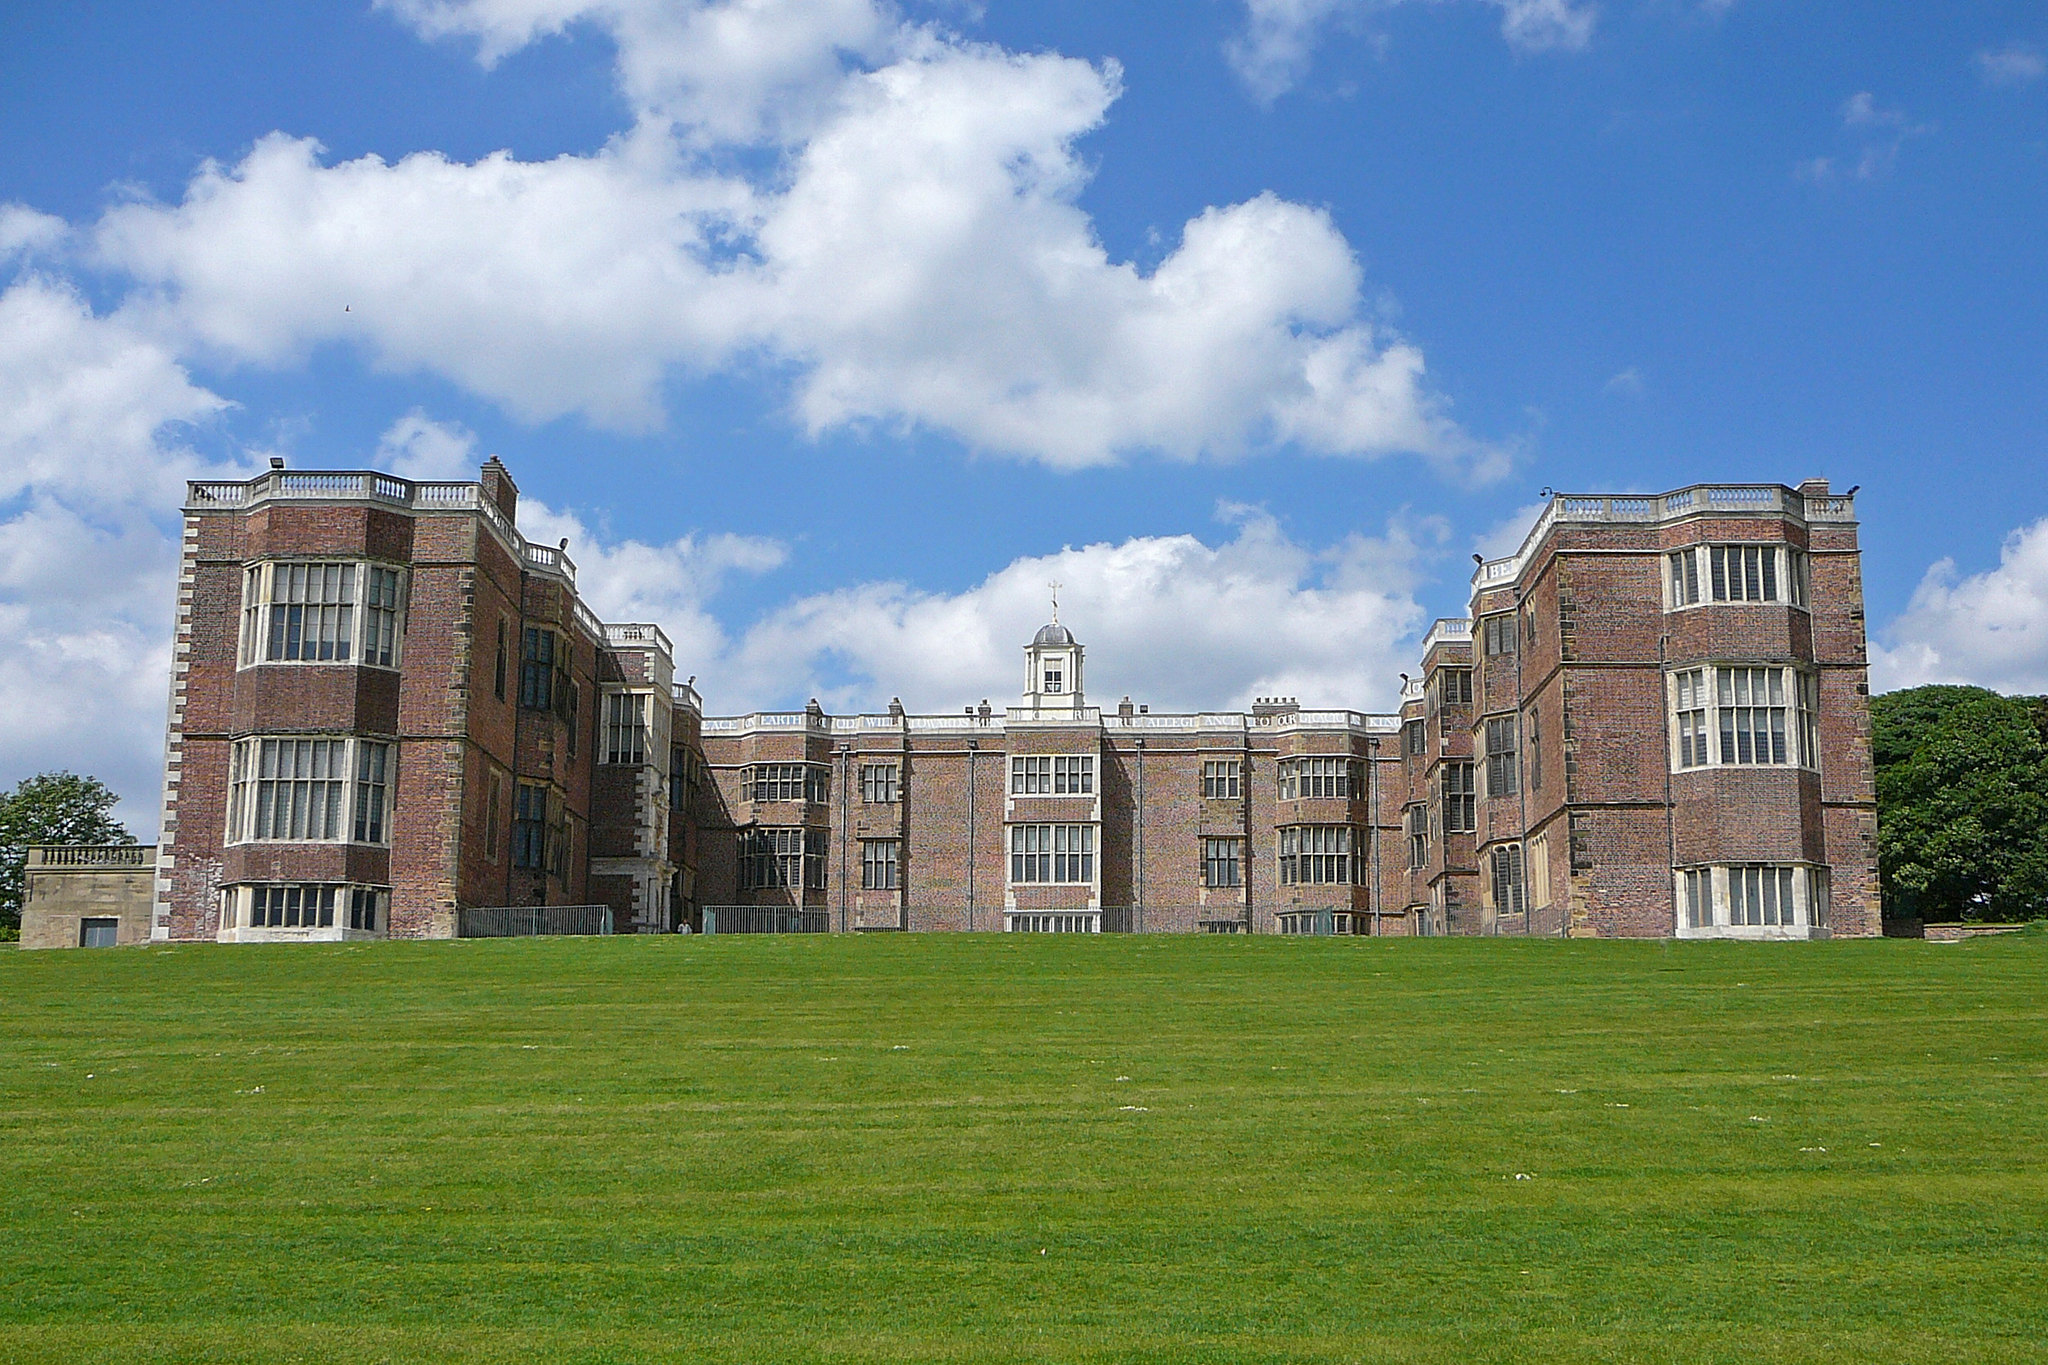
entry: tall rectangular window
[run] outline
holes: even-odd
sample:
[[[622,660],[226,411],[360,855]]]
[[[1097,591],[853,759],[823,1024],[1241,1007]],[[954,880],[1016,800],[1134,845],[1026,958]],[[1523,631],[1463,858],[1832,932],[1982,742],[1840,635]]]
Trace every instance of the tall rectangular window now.
[[[1012,825],[1010,829],[1011,883],[1083,884],[1092,882],[1094,874],[1095,830],[1092,825]]]
[[[375,933],[386,924],[385,908],[389,897],[389,890],[366,887],[355,887],[350,890],[348,910],[347,927],[353,930]]]
[[[605,763],[616,765],[639,765],[645,763],[647,755],[647,696],[636,693],[618,693],[605,696]]]
[[[1053,790],[1055,794],[1093,794],[1094,760],[1093,756],[1066,756],[1053,758]]]
[[[1516,721],[1514,717],[1490,718],[1485,723],[1485,750],[1488,797],[1498,797],[1517,794],[1518,790],[1518,775]]]
[[[1796,922],[1793,894],[1794,869],[1788,866],[1736,866],[1728,869],[1729,924],[1739,926],[1793,926]]]
[[[1471,763],[1444,763],[1439,770],[1442,787],[1443,827],[1446,834],[1476,832],[1476,800],[1475,765]]]
[[[1675,730],[1678,749],[1678,767],[1686,769],[1706,766],[1709,762],[1707,716],[1711,701],[1707,689],[1707,671],[1702,668],[1678,672],[1674,679],[1676,702]]]
[[[502,826],[504,775],[494,768],[489,773],[486,815],[486,854],[488,861],[494,864],[500,860],[502,846],[500,842]]]
[[[861,841],[862,887],[868,890],[894,890],[898,888],[898,863],[899,841],[894,839],[870,839]]]
[[[394,569],[372,566],[367,569],[362,657],[363,663],[383,667],[393,667],[397,655],[400,626],[400,573]]]
[[[1429,860],[1429,841],[1427,807],[1416,803],[1405,810],[1405,824],[1408,842],[1408,865],[1412,870],[1427,867]]]
[[[1210,888],[1232,888],[1240,885],[1240,841],[1234,838],[1204,838],[1203,842],[1203,885]]]
[[[1353,831],[1347,826],[1289,826],[1279,829],[1279,881],[1286,885],[1353,884],[1355,880]]]
[[[516,785],[513,827],[513,866],[520,869],[541,870],[547,866],[547,821],[548,791],[546,786],[521,782]]]
[[[354,842],[382,844],[387,842],[386,813],[389,801],[392,744],[356,740],[357,757],[354,820]]]
[[[1404,723],[1403,728],[1404,751],[1409,756],[1421,756],[1427,752],[1425,722],[1418,719]]]
[[[1686,869],[1679,873],[1680,909],[1687,927],[1695,929],[1710,928],[1714,922],[1712,895],[1711,873],[1707,868]]]
[[[507,652],[507,630],[506,625],[502,620],[498,623],[493,683],[495,698],[503,702],[506,696]]]
[[[525,709],[552,710],[555,668],[556,634],[551,630],[529,627],[523,630],[522,643],[519,704]]]
[[[1512,655],[1516,653],[1517,638],[1516,621],[1513,613],[1501,613],[1482,618],[1481,631],[1485,656],[1491,657]]]
[[[1241,761],[1237,760],[1204,761],[1202,771],[1203,798],[1213,800],[1237,800],[1241,798]]]
[[[690,796],[694,785],[694,775],[690,749],[677,745],[670,748],[669,790],[670,806],[671,811],[686,811],[689,807]]]
[[[1673,607],[1685,607],[1699,604],[1701,597],[1701,588],[1699,566],[1700,551],[1695,547],[1672,553],[1668,557],[1670,572],[1670,599]]]
[[[1430,678],[1430,691],[1440,706],[1470,706],[1473,702],[1473,669],[1438,669]]]
[[[1497,845],[1492,851],[1492,864],[1494,904],[1498,914],[1521,914],[1526,912],[1527,905],[1522,848],[1520,844]]]
[[[894,763],[862,764],[861,777],[863,800],[871,804],[891,804],[897,801],[899,767]]]
[[[1541,791],[1543,781],[1540,708],[1532,705],[1527,713],[1526,734],[1530,784],[1532,791]]]
[[[1063,668],[1058,665],[1046,665],[1044,672],[1043,691],[1048,694],[1058,694],[1063,692]]]
[[[242,662],[349,662],[353,651],[358,566],[351,563],[278,563],[255,564],[245,572]]]

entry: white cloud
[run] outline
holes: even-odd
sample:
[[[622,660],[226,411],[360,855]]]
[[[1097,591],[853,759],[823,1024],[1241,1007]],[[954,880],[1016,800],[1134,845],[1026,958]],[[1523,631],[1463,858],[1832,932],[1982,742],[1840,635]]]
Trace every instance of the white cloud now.
[[[1988,85],[2005,86],[2026,84],[2041,79],[2048,71],[2048,61],[2039,49],[2016,42],[2001,49],[1979,51],[1975,58],[1981,78]]]
[[[1871,181],[1891,172],[1906,141],[1933,132],[1933,125],[1913,124],[1903,110],[1881,106],[1871,92],[1865,91],[1852,94],[1840,108],[1843,129],[1860,144],[1847,157],[1819,156],[1799,162],[1794,169],[1795,177],[1823,184],[1840,179]]]
[[[521,533],[536,543],[553,545],[566,538],[570,557],[577,567],[577,590],[605,622],[651,622],[662,627],[674,646],[676,663],[684,674],[708,670],[729,648],[729,640],[707,605],[733,573],[763,574],[783,564],[787,549],[771,539],[728,534],[686,535],[661,545],[629,539],[617,542],[592,529],[574,512],[558,511],[529,498],[521,500],[518,518]]]
[[[1611,377],[1603,387],[1603,392],[1624,397],[1638,397],[1644,394],[1646,387],[1639,371],[1634,367],[1629,367]]]
[[[1060,582],[1061,616],[1087,647],[1087,688],[1091,703],[1109,705],[1125,693],[1160,710],[1243,706],[1259,695],[1294,694],[1310,705],[1386,708],[1393,704],[1424,613],[1413,596],[1419,550],[1398,522],[1381,539],[1358,536],[1321,550],[1296,543],[1260,508],[1225,507],[1235,535],[1214,547],[1191,535],[1134,538],[1019,559],[972,588],[953,594],[923,592],[899,583],[873,583],[800,599],[753,627],[715,674],[707,700],[718,711],[814,694],[833,707],[878,709],[896,695],[912,709],[946,711],[987,698],[1000,707],[1021,687],[1021,648],[1048,616],[1048,583]]]
[[[824,116],[851,63],[880,61],[921,45],[922,31],[902,26],[891,6],[866,0],[565,0],[379,0],[429,38],[463,36],[477,40],[479,59],[489,66],[512,51],[582,20],[608,30],[617,43],[622,90],[637,111],[685,126],[698,141],[747,143],[800,138]]]
[[[66,286],[29,276],[0,294],[0,697],[0,784],[62,766],[107,780],[124,798],[118,813],[140,837],[152,837],[157,817],[176,569],[177,509],[185,480],[211,471],[170,435],[181,424],[204,422],[227,405],[195,385],[165,348],[116,319],[99,317]]]
[[[0,264],[15,256],[48,249],[64,239],[68,232],[68,225],[61,219],[29,208],[17,203],[0,203]]]
[[[1971,683],[2007,692],[2048,693],[2048,518],[2013,532],[2004,543],[1998,568],[1959,578],[1953,561],[1945,558],[1930,567],[1905,610],[1884,633],[1889,645],[1873,643],[1871,650],[1873,685],[1879,692],[1931,682]]]
[[[1359,23],[1372,13],[1393,8],[1405,0],[1245,0],[1246,28],[1228,41],[1224,52],[1254,97],[1267,104],[1297,86],[1308,74],[1315,50],[1330,27]],[[1578,0],[1484,0],[1502,11],[1501,32],[1510,47],[1521,53],[1582,50],[1589,44],[1597,21],[1597,6]]]
[[[977,447],[1073,468],[1143,452],[1222,459],[1288,441],[1333,456],[1417,452],[1472,477],[1498,473],[1504,457],[1461,432],[1426,385],[1420,350],[1370,321],[1356,257],[1326,213],[1266,195],[1199,214],[1151,274],[1108,256],[1076,199],[1091,174],[1075,143],[1100,125],[1122,88],[1119,69],[1046,54],[1019,55],[904,26],[888,30],[889,63],[869,71],[853,63],[885,11],[861,4],[829,4],[762,69],[807,72],[808,110],[777,171],[753,180],[706,170],[703,143],[748,135],[661,83],[698,90],[719,43],[765,43],[782,0],[682,5],[414,1],[402,11],[429,32],[468,32],[492,55],[578,19],[605,26],[619,45],[622,79],[643,117],[600,152],[528,164],[501,153],[467,165],[431,153],[322,165],[316,144],[273,134],[234,167],[206,166],[178,205],[130,204],[109,211],[96,230],[97,257],[143,283],[129,311],[165,334],[238,360],[288,366],[325,341],[356,345],[383,368],[441,374],[532,422],[574,413],[628,431],[658,427],[669,375],[772,365],[789,377],[793,414],[812,433],[849,425],[936,429]],[[780,76],[761,84],[763,108],[788,106]]]
[[[426,481],[470,480],[476,478],[476,436],[460,423],[444,423],[428,417],[422,409],[416,408],[392,423],[381,436],[373,460],[373,468],[408,479]]]
[[[1541,499],[1515,509],[1474,541],[1473,550],[1487,560],[1501,559],[1512,555],[1520,549],[1532,529],[1549,504],[1548,499]]]

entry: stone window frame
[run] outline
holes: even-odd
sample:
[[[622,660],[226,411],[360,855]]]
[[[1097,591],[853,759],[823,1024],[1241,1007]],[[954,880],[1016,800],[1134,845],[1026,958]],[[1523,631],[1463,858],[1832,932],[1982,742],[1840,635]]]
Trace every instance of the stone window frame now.
[[[1278,885],[1307,886],[1321,885],[1354,886],[1360,884],[1362,843],[1355,828],[1347,824],[1289,824],[1276,829]]]
[[[349,844],[391,848],[398,782],[399,746],[393,737],[327,733],[313,734],[260,734],[237,737],[231,745],[224,845],[273,844]],[[275,829],[279,796],[285,799],[286,834],[256,833],[259,828]],[[278,773],[285,745],[292,745],[291,775]],[[321,766],[319,774],[298,775],[302,753],[306,762]],[[274,755],[267,775],[264,770],[266,754]],[[290,784],[285,794],[275,790],[279,783]],[[298,800],[299,789],[304,788],[304,804]]]
[[[1666,703],[1672,738],[1667,758],[1674,773],[1728,767],[1820,770],[1818,670],[1796,664],[1717,660],[1667,668]],[[1765,699],[1760,706],[1754,699],[1759,678],[1764,679]],[[1750,758],[1742,757],[1743,740],[1749,741]],[[1761,750],[1772,757],[1756,757]]]
[[[1202,875],[1204,887],[1210,889],[1233,889],[1243,886],[1244,840],[1238,836],[1203,836],[1201,842]]]
[[[1666,552],[1662,592],[1667,613],[1725,605],[1782,605],[1810,612],[1810,553],[1786,542],[1751,542],[1702,542]]]
[[[410,575],[408,566],[364,558],[276,556],[244,562],[236,667],[303,665],[400,670],[409,604]],[[333,583],[310,584],[316,572]],[[287,581],[280,599],[280,578]]]
[[[860,767],[860,778],[863,802],[869,804],[897,804],[900,798],[900,765],[894,761],[881,762],[863,762]]]
[[[1091,823],[1021,823],[1009,824],[1006,842],[1009,854],[1009,884],[1013,886],[1032,885],[1092,885],[1095,879],[1097,848],[1096,827]]]
[[[1674,869],[1674,930],[1682,937],[1763,937],[1807,935],[1828,929],[1832,871],[1823,863],[1791,862],[1738,862],[1689,865]]]

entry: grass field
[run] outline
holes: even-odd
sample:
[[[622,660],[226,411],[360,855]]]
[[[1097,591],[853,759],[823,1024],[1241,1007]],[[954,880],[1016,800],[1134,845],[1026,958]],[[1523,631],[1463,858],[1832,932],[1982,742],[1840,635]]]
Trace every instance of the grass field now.
[[[2048,939],[1771,945],[982,935],[514,941],[0,954],[7,1042],[0,1077],[0,1358],[9,1361],[1930,1361],[2042,1360],[2048,1339]]]

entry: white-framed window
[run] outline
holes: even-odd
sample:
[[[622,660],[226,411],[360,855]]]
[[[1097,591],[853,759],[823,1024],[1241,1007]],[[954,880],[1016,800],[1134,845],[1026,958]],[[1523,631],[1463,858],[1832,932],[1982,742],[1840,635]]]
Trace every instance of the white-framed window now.
[[[759,827],[741,832],[740,883],[743,890],[783,888],[802,889],[822,889],[825,884],[828,833],[822,829],[802,827]]]
[[[1284,885],[1349,885],[1357,882],[1356,843],[1352,827],[1337,825],[1283,826],[1279,831],[1278,881]]]
[[[1785,932],[1825,928],[1828,918],[1829,877],[1827,868],[1801,864],[1732,864],[1679,868],[1674,876],[1680,934],[1781,937]]]
[[[1062,911],[1057,912],[1010,912],[1005,914],[1005,931],[1016,933],[1100,933],[1100,911]]]
[[[1493,898],[1496,914],[1521,914],[1527,911],[1527,898],[1522,847],[1519,843],[1496,845],[1491,851],[1491,863]]]
[[[1742,602],[1783,603],[1804,608],[1808,593],[1808,569],[1806,552],[1790,546],[1763,544],[1694,546],[1668,554],[1667,603],[1674,610],[1710,603]]]
[[[1203,885],[1209,888],[1232,888],[1241,885],[1241,842],[1236,838],[1203,838]]]
[[[1043,691],[1048,694],[1058,694],[1064,691],[1064,676],[1062,664],[1050,663],[1043,668]]]
[[[257,883],[230,888],[228,895],[228,922],[248,928],[345,929],[369,934],[388,930],[389,888],[330,883]]]
[[[1680,770],[1719,765],[1818,766],[1817,720],[1818,684],[1814,675],[1786,666],[1716,665],[1673,671],[1670,691],[1674,741],[1673,764]]]
[[[804,801],[822,805],[828,801],[830,781],[829,769],[824,765],[800,764],[758,764],[742,770],[740,797],[742,801],[765,802],[793,802]]]
[[[894,890],[898,888],[898,871],[899,841],[895,839],[866,839],[861,841],[862,885],[863,890]]]
[[[1518,790],[1519,771],[1517,748],[1517,718],[1512,716],[1486,719],[1484,727],[1484,739],[1488,797],[1500,797],[1517,794]]]
[[[236,740],[231,757],[227,842],[349,842],[387,844],[395,763],[390,741],[345,737],[254,737]]]
[[[1093,825],[1040,825],[1010,825],[1010,881],[1014,884],[1089,884],[1094,880],[1095,848],[1095,829]]]
[[[604,697],[605,730],[604,763],[616,765],[640,765],[646,762],[648,733],[647,712],[648,697],[638,693],[615,693]]]
[[[1300,911],[1276,915],[1278,933],[1285,935],[1350,935],[1364,932],[1364,917],[1341,911]]]
[[[1365,795],[1366,787],[1363,761],[1340,757],[1304,757],[1281,760],[1277,767],[1280,800],[1306,798],[1347,799]]]
[[[891,804],[897,801],[899,767],[896,763],[870,763],[862,765],[860,770],[863,801],[872,804]]]
[[[245,567],[239,663],[242,667],[261,663],[361,663],[378,667],[397,668],[403,629],[403,570],[351,561],[312,562],[262,561]]]
[[[1241,760],[1222,760],[1218,761],[1204,761],[1202,769],[1203,799],[1224,800],[1236,800],[1241,798]]]
[[[1475,764],[1468,762],[1447,762],[1438,767],[1441,790],[1443,831],[1447,834],[1476,832],[1476,789]]]
[[[1011,795],[1063,795],[1092,794],[1094,790],[1094,756],[1016,756],[1011,759]]]
[[[1427,710],[1432,717],[1443,707],[1456,705],[1469,706],[1473,701],[1472,669],[1468,667],[1443,667],[1431,672],[1426,688]]]

